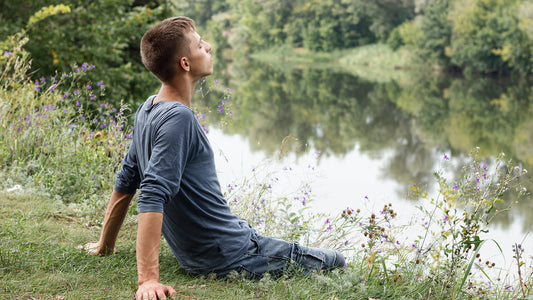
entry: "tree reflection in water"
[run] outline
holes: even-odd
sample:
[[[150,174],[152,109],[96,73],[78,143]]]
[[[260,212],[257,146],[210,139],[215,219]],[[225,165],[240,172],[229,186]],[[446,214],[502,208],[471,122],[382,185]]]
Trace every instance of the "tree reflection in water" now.
[[[383,178],[393,179],[406,188],[396,192],[403,199],[410,185],[431,186],[434,181],[432,173],[437,167],[435,153],[450,153],[454,158],[466,160],[471,148],[480,147],[480,153],[488,159],[502,152],[527,169],[533,169],[533,93],[530,82],[524,79],[510,80],[499,80],[487,78],[456,78],[431,74],[410,74],[410,78],[399,83],[394,81],[375,83],[363,78],[329,69],[303,68],[279,68],[248,60],[242,60],[224,69],[228,82],[235,90],[232,96],[234,119],[231,125],[222,129],[229,134],[237,134],[248,139],[251,149],[264,151],[269,155],[277,154],[284,139],[283,149],[297,155],[319,150],[323,155],[342,157],[357,147],[360,152],[375,158],[382,157],[387,152],[388,162],[383,169]],[[512,210],[497,217],[496,222],[503,226],[508,226],[515,216],[523,216],[525,229],[533,226],[533,206],[528,199],[517,204]],[[216,92],[199,101],[216,103],[219,96]],[[533,190],[531,174],[521,182],[529,189]],[[513,193],[508,193],[505,201],[513,201]],[[459,175],[460,169],[459,165],[452,173]],[[210,122],[216,122],[217,115],[210,117]]]

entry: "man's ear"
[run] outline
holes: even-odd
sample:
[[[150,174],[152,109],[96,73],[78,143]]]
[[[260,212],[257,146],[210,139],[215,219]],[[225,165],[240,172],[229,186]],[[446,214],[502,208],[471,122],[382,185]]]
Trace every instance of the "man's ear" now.
[[[190,72],[190,64],[187,57],[181,57],[179,60],[179,64],[182,69],[188,72],[189,70]]]

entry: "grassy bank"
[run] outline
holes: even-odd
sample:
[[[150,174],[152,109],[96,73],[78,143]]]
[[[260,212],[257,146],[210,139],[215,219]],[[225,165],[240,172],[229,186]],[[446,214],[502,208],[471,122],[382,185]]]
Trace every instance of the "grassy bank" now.
[[[2,242],[0,246],[0,276],[2,283],[0,290],[0,299],[129,299],[136,288],[135,240],[136,228],[135,214],[129,213],[117,244],[118,254],[104,258],[89,256],[76,247],[88,241],[98,239],[99,227],[90,223],[91,216],[85,212],[50,200],[50,196],[41,191],[20,189],[12,192],[0,192],[0,225]],[[164,242],[160,256],[160,279],[173,286],[178,293],[178,299],[388,299],[450,299],[445,286],[416,272],[379,271],[379,267],[372,267],[372,262],[367,259],[353,264],[344,272],[335,272],[329,275],[283,278],[275,280],[266,277],[256,283],[235,276],[222,281],[206,277],[195,277],[188,275],[180,268]],[[382,264],[376,259],[375,264]],[[484,298],[480,295],[473,298]],[[459,299],[467,296],[463,294]]]
[[[428,72],[427,67],[416,60],[416,58],[412,52],[405,48],[394,51],[385,44],[372,44],[346,50],[336,50],[332,52],[314,52],[301,48],[294,49],[289,47],[282,47],[270,49],[262,52],[255,53],[251,56],[257,60],[282,68],[306,67],[319,68],[330,68],[338,70],[340,72],[346,72],[374,82],[388,82],[393,80],[399,82],[407,81],[410,77],[410,72]]]

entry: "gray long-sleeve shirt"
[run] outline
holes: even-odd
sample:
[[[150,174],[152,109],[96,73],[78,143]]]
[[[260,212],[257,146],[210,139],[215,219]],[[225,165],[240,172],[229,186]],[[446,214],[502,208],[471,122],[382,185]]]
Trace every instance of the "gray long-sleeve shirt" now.
[[[133,139],[128,152],[123,161],[122,168],[117,175],[115,190],[123,193],[134,194],[139,187],[141,192],[138,198],[139,212],[163,212],[162,233],[181,266],[191,273],[208,273],[224,268],[241,256],[250,241],[251,229],[246,221],[233,215],[222,194],[217,176],[212,149],[206,136],[190,108],[178,102],[160,101],[152,105],[153,95],[136,110]]]

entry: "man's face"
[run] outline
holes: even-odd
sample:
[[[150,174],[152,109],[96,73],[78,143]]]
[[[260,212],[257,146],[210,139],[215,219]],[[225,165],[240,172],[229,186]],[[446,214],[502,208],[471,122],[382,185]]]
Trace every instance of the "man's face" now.
[[[190,53],[188,56],[190,63],[190,70],[191,74],[200,78],[213,74],[213,60],[210,53],[211,48],[210,44],[203,40],[197,32],[191,32],[187,34],[190,41],[189,47],[190,49]]]

